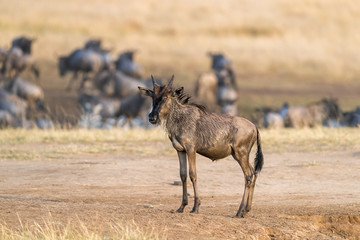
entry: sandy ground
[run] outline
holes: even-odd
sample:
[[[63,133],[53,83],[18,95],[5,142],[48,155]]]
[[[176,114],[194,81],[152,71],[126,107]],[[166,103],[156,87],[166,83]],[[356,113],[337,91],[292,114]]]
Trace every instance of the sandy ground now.
[[[19,217],[24,223],[41,222],[50,214],[53,220],[65,224],[69,221],[81,221],[92,226],[98,225],[105,226],[115,222],[125,224],[133,222],[142,229],[151,229],[155,232],[171,239],[360,239],[360,152],[294,153],[271,153],[265,151],[265,164],[256,186],[252,211],[243,219],[233,218],[239,206],[243,191],[243,175],[237,163],[230,158],[214,162],[202,157],[198,157],[197,166],[200,195],[202,202],[199,214],[190,214],[193,194],[190,190],[190,205],[183,214],[173,213],[181,204],[181,187],[172,184],[179,179],[179,167],[176,153],[164,156],[155,157],[142,154],[117,153],[113,154],[76,154],[66,159],[34,161],[0,160],[0,218],[13,228],[19,227]]]

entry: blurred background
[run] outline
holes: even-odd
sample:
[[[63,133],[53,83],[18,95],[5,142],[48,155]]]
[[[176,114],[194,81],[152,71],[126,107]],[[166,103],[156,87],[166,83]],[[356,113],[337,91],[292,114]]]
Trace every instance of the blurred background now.
[[[176,86],[185,86],[185,91],[193,95],[197,79],[201,73],[211,72],[211,59],[206,53],[221,53],[231,60],[232,68],[236,74],[237,96],[235,104],[239,115],[250,118],[256,109],[267,107],[278,109],[286,102],[290,105],[303,105],[326,98],[336,98],[343,111],[350,111],[360,105],[360,5],[357,1],[299,0],[290,1],[284,0],[232,0],[220,1],[176,0],[172,1],[146,0],[125,1],[121,0],[64,0],[60,1],[50,0],[27,1],[23,0],[0,0],[0,47],[10,50],[12,39],[21,36],[36,38],[32,45],[32,54],[41,73],[39,82],[34,81],[31,71],[20,74],[22,78],[33,83],[37,83],[44,90],[45,102],[52,113],[76,119],[82,114],[83,110],[78,106],[79,86],[70,91],[65,91],[72,74],[60,78],[58,68],[58,56],[67,56],[75,49],[82,48],[89,39],[100,39],[102,47],[108,50],[116,58],[122,52],[136,49],[135,60],[142,68],[143,78],[148,78],[151,74],[167,80],[174,73]]]

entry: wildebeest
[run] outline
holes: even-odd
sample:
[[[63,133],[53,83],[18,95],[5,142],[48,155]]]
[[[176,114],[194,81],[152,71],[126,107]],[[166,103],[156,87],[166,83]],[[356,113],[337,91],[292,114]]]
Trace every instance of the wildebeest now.
[[[106,49],[102,47],[102,41],[99,39],[91,39],[87,41],[84,46],[84,49],[91,50],[96,52],[102,56],[104,64],[104,69],[113,69],[113,58],[111,54],[110,53],[111,50],[110,49]]]
[[[264,162],[262,153],[260,135],[256,126],[252,123],[244,118],[208,112],[204,107],[195,104],[189,103],[189,97],[183,93],[183,87],[174,90],[172,87],[173,76],[167,84],[162,86],[157,84],[153,80],[153,90],[139,87],[140,91],[144,94],[151,97],[153,102],[153,108],[149,115],[149,123],[156,124],[162,123],[173,146],[177,151],[180,164],[180,176],[182,181],[183,191],[182,203],[177,212],[182,212],[188,203],[187,188],[187,158],[189,165],[189,174],[193,185],[194,193],[194,205],[191,212],[199,213],[200,200],[197,189],[196,158],[196,152],[214,161],[232,155],[240,165],[243,171],[245,179],[245,191],[238,211],[236,217],[244,217],[246,213],[250,211],[251,207],[256,179],[262,168]],[[257,151],[255,159],[254,168],[249,161],[249,156],[251,149],[255,142],[257,142]]]
[[[138,93],[138,86],[146,87],[145,86],[149,87],[151,83],[151,79],[140,80],[130,77],[119,71],[105,71],[98,74],[97,75],[94,80],[94,84],[105,96],[112,97],[116,97],[121,99],[131,95],[134,95]]]
[[[237,89],[235,73],[233,69],[231,60],[230,60],[222,54],[220,53],[208,53],[212,60],[211,64],[211,68],[214,70],[216,75],[218,79],[218,84],[219,88],[223,86],[230,86],[235,89]]]
[[[86,93],[80,93],[78,98],[78,102],[86,114],[97,115],[101,117],[102,127],[108,119],[111,118],[115,118],[116,114],[118,111],[120,107],[120,100],[116,99],[109,98],[105,98],[99,95],[97,95]]]
[[[66,90],[71,90],[72,84],[76,80],[78,72],[82,72],[83,74],[82,83],[81,81],[80,90],[84,87],[85,82],[89,79],[89,74],[92,73],[94,74],[100,71],[108,69],[108,66],[102,55],[95,51],[88,49],[77,49],[68,56],[63,57],[59,57],[59,62],[58,67],[60,76],[63,77],[68,72],[73,72],[73,76],[68,85]]]
[[[116,69],[122,72],[128,76],[139,79],[142,78],[142,68],[138,64],[134,62],[134,53],[137,52],[133,50],[129,51],[131,50],[127,51],[126,51],[120,54],[118,58],[115,62]]]
[[[1,71],[4,76],[8,73],[9,78],[15,78],[19,76],[24,70],[29,69],[32,71],[36,79],[38,80],[40,75],[40,72],[34,59],[30,54],[26,53],[23,52],[21,48],[17,47],[12,47],[6,55]],[[14,74],[11,73],[14,72]]]
[[[279,111],[273,111],[266,113],[265,112],[264,121],[264,127],[269,128],[276,129],[283,128],[284,126],[284,120],[287,114],[289,107],[288,103],[284,103],[282,107]]]
[[[288,127],[300,128],[307,127],[313,127],[320,126],[326,124],[329,120],[334,120],[338,121],[341,118],[342,114],[340,107],[339,107],[337,99],[329,98],[331,99],[323,99],[318,102],[311,103],[305,106],[297,106],[289,107],[285,119],[285,126]]]
[[[20,97],[30,103],[32,102],[34,103],[38,101],[43,101],[44,99],[44,91],[38,86],[23,79],[19,77],[17,78],[12,80],[11,79],[9,83],[4,86],[8,91]]]
[[[341,125],[343,126],[356,127],[360,127],[360,107],[357,107],[354,111],[344,112],[343,114],[343,118],[341,120]]]
[[[102,42],[100,39],[89,39],[86,43],[85,42],[84,49],[89,49],[102,50],[101,46]]]
[[[42,89],[36,85],[29,82],[19,77],[11,80],[9,82],[4,84],[3,88],[9,92],[26,101],[28,105],[27,114],[28,118],[33,118],[41,115],[45,118],[48,113],[48,109],[45,105],[44,98],[44,93]]]
[[[21,49],[24,54],[29,54],[30,56],[32,48],[32,44],[35,40],[34,38],[30,38],[25,36],[21,36],[14,39],[13,38],[12,44],[12,48],[15,47],[17,47]]]
[[[0,110],[5,111],[3,114],[6,118],[5,120],[9,120],[8,124],[13,127],[18,127],[23,126],[24,122],[25,121],[28,108],[28,105],[26,101],[22,99],[15,95],[8,92],[4,89],[0,87]],[[11,119],[10,117],[9,119],[8,114],[4,113],[7,112],[11,115]]]
[[[200,74],[195,83],[195,95],[198,101],[205,104],[207,108],[211,107],[211,105],[216,103],[216,95],[218,87],[217,84],[217,78],[214,72],[206,72]]]
[[[106,98],[99,95],[94,95],[86,93],[81,93],[79,96],[78,101],[81,106],[84,110],[86,114],[97,115],[101,118],[102,126],[104,126],[105,122],[109,119],[115,119],[115,124],[121,116],[125,118],[125,119],[121,126],[124,126],[128,122],[131,128],[133,126],[132,122],[134,118],[139,117],[145,118],[145,113],[149,108],[149,104],[147,104],[146,98],[139,93],[124,98],[120,100],[116,98]]]
[[[232,68],[232,64],[231,60],[225,57],[224,54],[220,53],[214,53],[208,52],[208,56],[210,57],[212,61],[211,62],[211,68],[215,71],[220,71],[224,69],[228,69]]]
[[[16,123],[15,124],[14,119],[13,116],[10,114],[11,113],[5,110],[0,110],[0,129],[8,127],[15,127]]]

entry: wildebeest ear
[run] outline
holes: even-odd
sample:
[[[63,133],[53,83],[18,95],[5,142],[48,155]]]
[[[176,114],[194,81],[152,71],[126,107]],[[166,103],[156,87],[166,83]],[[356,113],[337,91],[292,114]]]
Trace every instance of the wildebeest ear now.
[[[181,88],[178,88],[173,92],[177,95],[181,95],[183,93],[184,87],[179,87]]]
[[[153,96],[153,91],[149,89],[138,86],[139,89],[141,94],[145,95],[146,96]]]

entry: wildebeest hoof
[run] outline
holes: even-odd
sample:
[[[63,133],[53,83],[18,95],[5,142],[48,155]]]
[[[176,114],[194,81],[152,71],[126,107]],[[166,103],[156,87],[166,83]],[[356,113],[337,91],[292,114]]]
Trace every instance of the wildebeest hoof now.
[[[178,213],[183,213],[184,209],[185,208],[181,207],[175,211]]]
[[[189,212],[191,213],[195,213],[198,214],[199,212],[199,210],[197,209],[193,209]]]
[[[244,218],[247,212],[245,211],[240,211],[242,212],[238,212],[235,217],[238,218]]]

